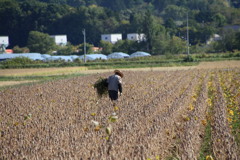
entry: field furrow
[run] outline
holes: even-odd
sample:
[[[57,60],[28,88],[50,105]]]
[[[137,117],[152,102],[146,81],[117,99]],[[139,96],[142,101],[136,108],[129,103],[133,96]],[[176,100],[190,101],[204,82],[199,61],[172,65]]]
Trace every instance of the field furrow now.
[[[239,78],[240,70],[236,68],[231,70],[219,69],[196,69],[169,71],[125,71],[123,81],[123,94],[114,105],[107,96],[99,98],[93,85],[100,77],[107,77],[113,73],[104,73],[45,82],[46,83],[28,85],[15,88],[11,88],[0,91],[0,159],[83,159],[97,159],[116,160],[131,159],[136,160],[182,159],[187,160],[211,158],[218,159],[238,159],[239,143]],[[111,128],[111,134],[106,132],[107,127]],[[113,120],[111,115],[116,115],[117,119]]]
[[[216,75],[214,80],[216,89],[215,96],[213,111],[213,117],[212,132],[213,148],[214,156],[218,159],[230,159],[234,160],[235,159],[237,160],[237,146],[233,136],[232,136],[230,128],[227,119],[227,108],[222,89],[220,85],[219,79],[218,75]]]

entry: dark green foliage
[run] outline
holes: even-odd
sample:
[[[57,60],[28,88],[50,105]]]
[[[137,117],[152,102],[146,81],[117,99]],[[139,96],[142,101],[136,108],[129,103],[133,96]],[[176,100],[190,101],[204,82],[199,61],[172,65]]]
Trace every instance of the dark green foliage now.
[[[100,98],[107,95],[108,93],[107,82],[107,78],[103,78],[101,77],[94,83],[94,87],[96,90],[97,94]]]
[[[225,25],[239,25],[240,19],[240,12],[239,10],[240,2],[237,0],[228,1],[224,0],[195,0],[193,1],[181,0],[95,0],[0,0],[0,35],[7,35],[10,39],[10,44],[9,49],[15,46],[26,47],[28,38],[29,32],[36,31],[49,34],[49,35],[66,34],[70,43],[76,45],[83,43],[82,29],[86,28],[86,41],[95,46],[99,46],[101,34],[116,33],[122,33],[124,40],[127,33],[144,33],[146,36],[146,41],[140,45],[132,44],[129,50],[143,50],[155,54],[164,54],[165,50],[160,47],[165,45],[168,38],[162,40],[164,32],[168,32],[171,37],[176,36],[182,38],[186,38],[186,13],[189,12],[189,23],[190,45],[204,45],[211,35],[220,32]],[[239,44],[231,46],[227,45],[223,50],[232,50],[239,49]]]
[[[25,47],[20,48],[19,46],[14,46],[13,48],[13,52],[16,53],[29,53],[30,52],[29,48]]]
[[[192,57],[194,56],[189,56],[191,55],[187,56],[182,60],[185,62],[192,62],[197,61]]]
[[[28,42],[28,48],[29,48],[31,52],[37,52],[43,54],[50,53],[54,50],[56,46],[53,38],[52,38],[47,34],[36,31],[32,31],[29,33]]]
[[[27,65],[30,64],[36,64],[37,62],[38,61],[34,61],[28,58],[24,57],[16,57],[18,58],[9,59],[5,61],[1,62],[1,65],[3,65],[5,69],[6,68],[22,68]]]

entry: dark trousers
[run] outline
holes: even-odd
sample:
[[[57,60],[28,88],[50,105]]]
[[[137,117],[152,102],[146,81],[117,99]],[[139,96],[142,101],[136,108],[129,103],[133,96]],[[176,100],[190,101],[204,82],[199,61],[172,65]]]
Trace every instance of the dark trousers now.
[[[117,100],[118,98],[118,92],[114,90],[110,90],[108,91],[109,95],[109,98],[112,100]]]

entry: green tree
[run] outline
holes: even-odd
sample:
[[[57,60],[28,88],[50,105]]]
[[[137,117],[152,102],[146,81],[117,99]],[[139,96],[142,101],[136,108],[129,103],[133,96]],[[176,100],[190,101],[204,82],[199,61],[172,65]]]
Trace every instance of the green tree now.
[[[77,47],[72,45],[69,43],[65,46],[58,46],[57,49],[57,54],[60,55],[71,55],[76,52],[77,48],[76,50]]]
[[[222,32],[221,36],[221,40],[218,41],[213,43],[212,46],[213,50],[210,51],[219,52],[234,51],[234,49],[238,49],[237,48],[235,44],[236,44],[236,32],[232,30],[226,30]]]
[[[113,47],[112,51],[115,52],[121,52],[128,53],[132,53],[136,51],[137,51],[137,42],[130,40],[121,40],[117,42],[113,45]]]
[[[174,21],[174,20],[170,18],[171,19],[167,19],[165,22],[165,26],[167,30],[171,35],[175,35],[177,32],[177,26]]]
[[[25,47],[22,47],[22,48],[17,45],[18,46],[14,46],[13,48],[13,52],[16,53],[29,53],[30,52],[29,48]]]
[[[170,35],[166,32],[161,32],[157,37],[154,43],[154,47],[155,45],[153,52],[154,54],[159,55],[163,55],[167,53],[168,52],[167,47],[168,49],[169,42],[171,39]]]
[[[145,33],[146,39],[147,48],[148,52],[152,53],[154,49],[155,46],[154,45],[155,41],[159,38],[156,37],[160,34],[159,33],[165,30],[163,26],[159,24],[155,17],[149,12],[151,11],[147,11],[144,17],[144,21],[142,22],[143,24],[143,30],[142,28],[144,35]]]
[[[181,54],[185,52],[186,50],[186,42],[181,39],[181,38],[174,36],[173,36],[169,42],[166,50],[166,53],[177,54]]]
[[[217,28],[218,27],[223,27],[225,25],[226,21],[226,17],[220,13],[218,13],[214,15],[213,18],[214,22]]]
[[[18,43],[21,36],[21,34],[19,33],[23,32],[19,30],[20,21],[21,17],[21,10],[19,4],[14,0],[0,0],[0,35],[6,35],[10,37],[11,41],[11,47]]]
[[[129,33],[137,33],[135,32],[139,33],[142,33],[143,31],[143,30],[144,14],[142,13],[135,13],[131,14],[129,20],[131,25],[130,26]]]
[[[94,45],[87,43],[86,44],[86,54],[91,54],[93,52],[92,47],[93,49]],[[80,44],[78,47],[80,56],[81,55],[85,54],[84,53],[84,43]]]
[[[101,40],[100,43],[100,45],[99,45],[102,49],[102,54],[108,55],[108,54],[112,53],[113,45],[112,43],[104,41]]]
[[[53,37],[52,39],[48,34],[36,31],[32,31],[29,33],[28,42],[28,48],[29,48],[31,52],[38,52],[43,54],[47,53],[51,53],[56,47]]]
[[[179,20],[186,19],[186,15],[187,11],[186,8],[179,6],[174,5],[171,5],[167,6],[164,10],[164,18],[166,19],[170,19]]]
[[[240,31],[236,33],[235,38],[235,49],[240,50]]]

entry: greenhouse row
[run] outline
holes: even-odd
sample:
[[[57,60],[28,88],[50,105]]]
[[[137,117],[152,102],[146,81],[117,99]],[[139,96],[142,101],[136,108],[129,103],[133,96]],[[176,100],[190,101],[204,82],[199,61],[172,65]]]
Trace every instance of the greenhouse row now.
[[[63,60],[67,62],[68,61],[72,62],[73,61],[77,59],[84,60],[84,55],[79,56],[75,55],[61,56],[53,56],[48,54],[32,53],[20,53],[16,54],[16,53],[11,54],[7,54],[3,53],[5,54],[0,54],[0,61],[3,61],[9,59],[20,57],[25,57],[30,59],[33,60],[48,61]],[[100,59],[104,60],[111,59],[117,59],[132,58],[139,57],[152,56],[148,53],[139,51],[134,53],[133,53],[130,55],[127,54],[122,52],[115,52],[108,55],[107,56],[102,54],[87,54],[86,56],[86,60],[89,61]]]

